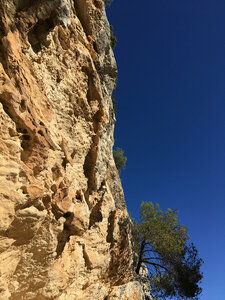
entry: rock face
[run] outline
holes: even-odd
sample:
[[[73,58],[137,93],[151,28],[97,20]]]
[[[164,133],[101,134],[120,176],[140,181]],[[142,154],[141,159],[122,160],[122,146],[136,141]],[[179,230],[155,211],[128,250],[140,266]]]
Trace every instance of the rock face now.
[[[117,170],[112,156],[113,134],[115,120],[111,96],[115,87],[117,71],[116,64],[110,44],[110,29],[105,13],[104,3],[100,0],[0,0],[0,204],[0,299],[22,300],[35,299],[39,300],[50,299],[68,300],[91,299],[101,300],[120,299],[148,299],[141,284],[135,280],[129,231],[129,219]]]

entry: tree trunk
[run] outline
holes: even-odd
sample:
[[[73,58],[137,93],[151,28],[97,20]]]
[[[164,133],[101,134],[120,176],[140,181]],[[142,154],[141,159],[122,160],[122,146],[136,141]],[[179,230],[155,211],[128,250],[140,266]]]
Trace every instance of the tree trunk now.
[[[138,275],[141,267],[141,265],[144,252],[144,250],[146,243],[144,239],[141,243],[140,251],[139,256],[138,263],[136,268],[136,272]]]

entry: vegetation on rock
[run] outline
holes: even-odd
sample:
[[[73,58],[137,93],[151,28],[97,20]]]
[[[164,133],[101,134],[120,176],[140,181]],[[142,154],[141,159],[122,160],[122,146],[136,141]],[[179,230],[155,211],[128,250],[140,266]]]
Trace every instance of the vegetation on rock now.
[[[117,106],[117,101],[114,96],[113,94],[112,96],[113,110],[116,117],[117,113],[117,111],[116,104]]]
[[[124,169],[126,165],[127,157],[123,156],[124,152],[121,148],[116,147],[118,148],[115,148],[115,150],[113,150],[113,155],[116,166],[119,172],[119,173]]]
[[[111,45],[112,49],[114,49],[117,43],[117,39],[115,35],[114,34],[113,27],[114,26],[110,25],[110,29],[111,41]]]
[[[148,274],[150,281],[153,295],[156,299],[168,297],[175,297],[178,299],[186,299],[190,298],[195,299],[201,292],[199,284],[203,276],[200,270],[203,261],[198,256],[198,252],[193,243],[189,243],[189,238],[186,227],[178,224],[178,212],[170,209],[163,213],[158,204],[155,205],[150,202],[142,202],[140,212],[140,223],[133,221],[133,239],[134,251],[137,255],[136,272],[138,275],[144,263],[148,268]]]

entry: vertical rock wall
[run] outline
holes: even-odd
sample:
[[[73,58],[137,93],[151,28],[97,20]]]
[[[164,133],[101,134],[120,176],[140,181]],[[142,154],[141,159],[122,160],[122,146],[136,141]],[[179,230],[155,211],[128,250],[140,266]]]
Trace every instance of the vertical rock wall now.
[[[0,243],[0,300],[45,299],[73,300],[86,299],[106,300],[115,299],[145,299],[143,288],[134,278],[132,267],[132,253],[129,236],[129,219],[118,174],[112,157],[113,132],[115,120],[111,98],[116,81],[117,69],[110,43],[110,30],[102,0],[0,0]]]

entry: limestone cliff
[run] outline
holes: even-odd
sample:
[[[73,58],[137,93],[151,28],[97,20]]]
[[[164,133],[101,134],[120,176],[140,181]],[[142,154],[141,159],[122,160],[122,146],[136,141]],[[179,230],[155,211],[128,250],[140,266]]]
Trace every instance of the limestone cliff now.
[[[145,299],[144,289],[135,278],[132,266],[132,253],[129,235],[129,219],[117,170],[112,156],[113,134],[115,120],[111,96],[116,84],[117,69],[110,43],[110,27],[106,17],[103,0],[0,0],[0,204],[0,299],[35,299],[39,300],[50,299],[68,300],[91,299],[101,300],[120,299]]]

